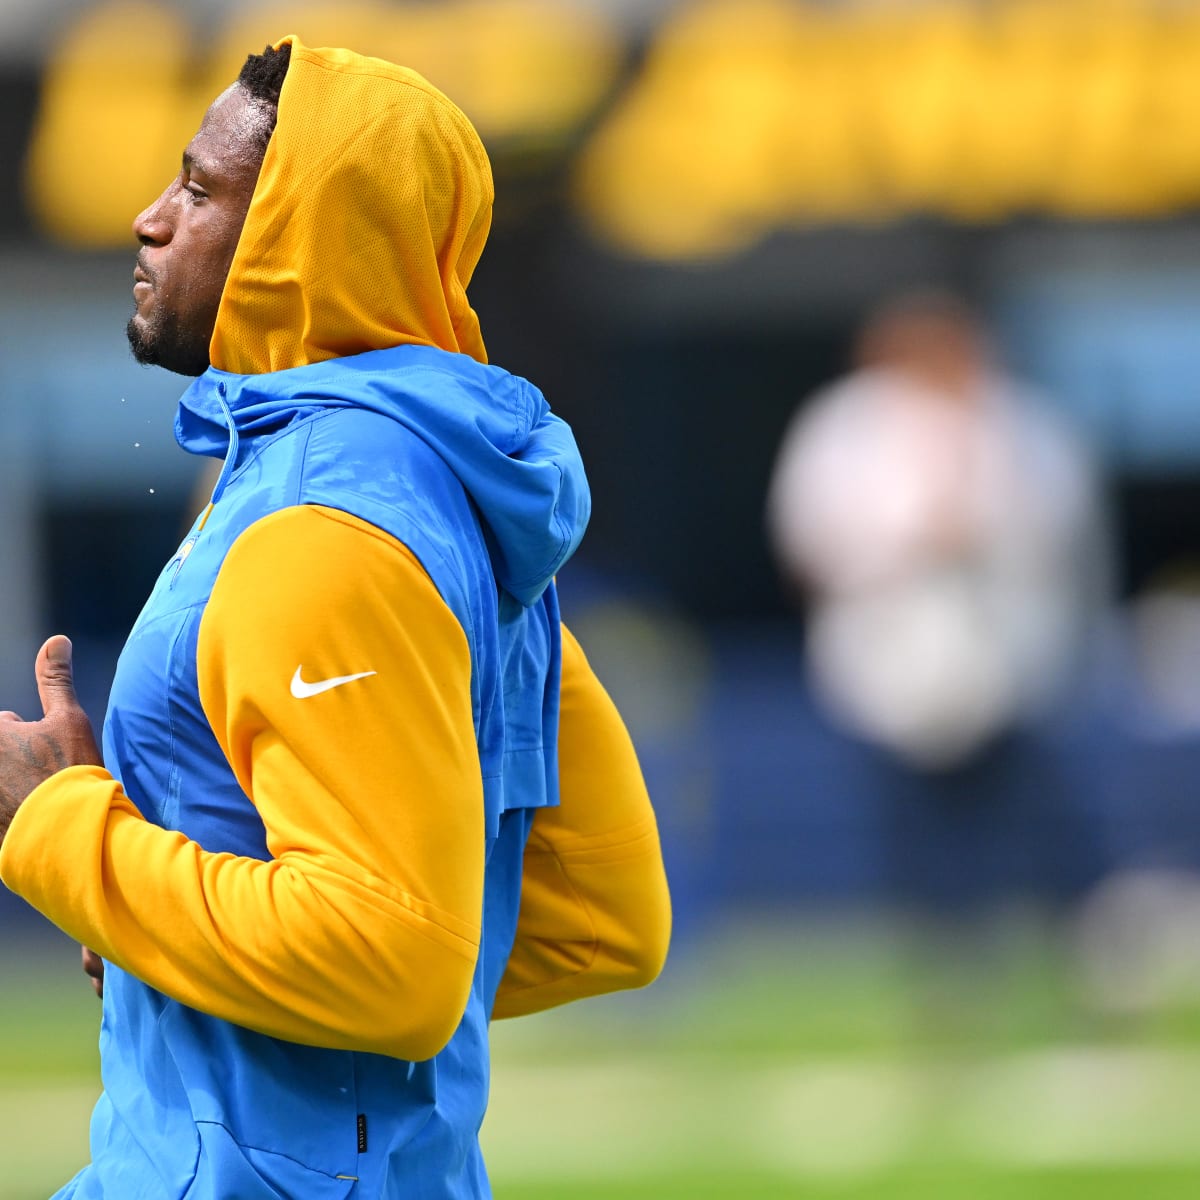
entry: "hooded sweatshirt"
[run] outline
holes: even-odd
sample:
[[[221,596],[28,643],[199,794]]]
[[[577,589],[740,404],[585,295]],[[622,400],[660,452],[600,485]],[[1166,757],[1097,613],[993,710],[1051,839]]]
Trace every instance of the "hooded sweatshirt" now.
[[[486,158],[465,117],[419,76],[383,62],[288,41],[293,48],[274,133],[223,295],[207,371],[182,397],[175,431],[185,449],[225,460],[212,500],[163,570],[118,662],[104,728],[104,767],[68,767],[40,786],[21,807],[0,852],[3,881],[107,960],[101,1050],[104,1091],[92,1120],[92,1163],[59,1195],[83,1198],[476,1197],[490,1194],[477,1142],[488,1090],[487,1020],[650,979],[663,961],[669,917],[656,830],[628,736],[573,639],[560,628],[553,577],[577,546],[589,513],[586,481],[571,434],[532,385],[488,364],[465,289],[487,232],[492,192]]]

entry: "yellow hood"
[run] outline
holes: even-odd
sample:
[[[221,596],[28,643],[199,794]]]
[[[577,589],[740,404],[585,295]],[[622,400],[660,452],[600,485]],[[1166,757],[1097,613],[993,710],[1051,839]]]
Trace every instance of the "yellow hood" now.
[[[494,194],[489,163],[477,133],[462,112],[415,71],[339,49],[310,49],[290,35],[291,59],[278,104],[278,117],[221,301],[210,349],[212,365],[237,374],[259,374],[407,343],[435,346],[486,362],[486,349],[465,292],[488,235]]]

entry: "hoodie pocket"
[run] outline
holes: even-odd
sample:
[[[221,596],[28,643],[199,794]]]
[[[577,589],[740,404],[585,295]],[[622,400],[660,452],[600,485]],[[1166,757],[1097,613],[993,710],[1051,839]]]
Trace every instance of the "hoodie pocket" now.
[[[282,1189],[284,1198],[342,1196],[353,1182],[358,1154],[355,1057],[352,1053],[292,1044],[253,1032],[170,1001],[159,1022],[159,1029],[182,1084],[191,1121],[201,1136],[195,1180],[187,1196],[249,1200],[274,1196],[270,1181],[298,1169],[310,1183],[297,1190]],[[256,1184],[257,1190],[226,1189],[220,1171]],[[209,1179],[202,1190],[196,1190],[201,1179]]]
[[[284,1155],[239,1144],[225,1126],[209,1122],[199,1122],[200,1154],[194,1179],[182,1200],[347,1200],[357,1181],[351,1176],[333,1177],[307,1167]]]

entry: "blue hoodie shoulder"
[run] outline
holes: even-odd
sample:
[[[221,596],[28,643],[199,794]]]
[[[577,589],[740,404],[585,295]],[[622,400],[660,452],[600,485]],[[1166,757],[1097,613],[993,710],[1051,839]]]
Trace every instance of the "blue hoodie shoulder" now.
[[[184,393],[176,422],[176,439],[190,452],[226,457],[226,463],[213,498],[219,500],[232,474],[243,467],[263,438],[307,419],[345,408],[378,414],[413,434],[442,460],[478,510],[495,576],[501,587],[525,606],[533,603],[580,543],[590,512],[590,496],[582,462],[569,427],[552,413],[540,391],[524,379],[463,355],[411,344],[262,375],[237,376],[211,368]],[[387,468],[377,453],[372,459],[376,472]]]

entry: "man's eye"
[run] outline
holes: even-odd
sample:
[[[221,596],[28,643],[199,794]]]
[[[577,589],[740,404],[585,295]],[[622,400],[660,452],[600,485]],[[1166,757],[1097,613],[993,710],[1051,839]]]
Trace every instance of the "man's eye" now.
[[[184,184],[184,189],[192,199],[193,203],[207,198],[207,193],[200,187],[197,184],[189,182]]]

